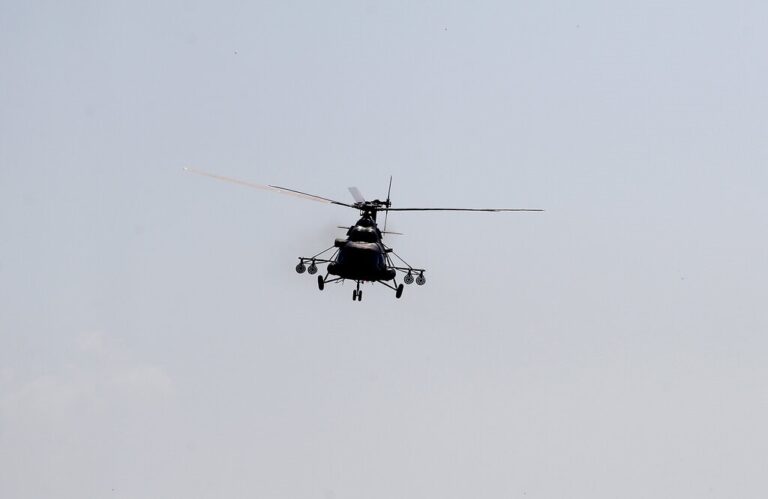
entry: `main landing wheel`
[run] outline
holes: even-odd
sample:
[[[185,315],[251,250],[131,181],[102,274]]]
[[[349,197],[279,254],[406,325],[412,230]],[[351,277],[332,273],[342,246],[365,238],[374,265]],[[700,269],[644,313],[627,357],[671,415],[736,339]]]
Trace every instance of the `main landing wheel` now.
[[[357,299],[357,290],[353,290],[353,301],[356,301]]]
[[[402,295],[404,287],[403,284],[401,284],[397,287],[396,292],[396,298],[398,298],[399,299]]]
[[[300,274],[305,272],[306,270],[306,266],[302,263],[304,262],[300,262],[295,268],[296,272]]]
[[[324,288],[324,280],[322,276],[318,276],[318,287],[321,292]]]

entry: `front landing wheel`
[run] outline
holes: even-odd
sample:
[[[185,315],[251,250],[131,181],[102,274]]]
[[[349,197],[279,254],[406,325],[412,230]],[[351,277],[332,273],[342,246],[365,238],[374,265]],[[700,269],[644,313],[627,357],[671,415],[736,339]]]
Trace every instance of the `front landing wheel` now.
[[[397,287],[396,292],[396,297],[397,299],[401,298],[403,291],[404,287],[403,284],[401,284]]]
[[[322,276],[318,276],[318,287],[321,292],[324,288],[324,280]]]

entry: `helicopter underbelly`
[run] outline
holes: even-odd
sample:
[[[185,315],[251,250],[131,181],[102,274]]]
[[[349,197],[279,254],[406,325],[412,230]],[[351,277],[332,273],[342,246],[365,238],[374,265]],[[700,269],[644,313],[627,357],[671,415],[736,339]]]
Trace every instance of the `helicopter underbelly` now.
[[[354,242],[348,241],[344,246],[340,248],[336,260],[328,265],[328,272],[345,279],[364,280],[369,281],[390,280],[394,278],[396,272],[387,267],[382,249],[377,243]]]

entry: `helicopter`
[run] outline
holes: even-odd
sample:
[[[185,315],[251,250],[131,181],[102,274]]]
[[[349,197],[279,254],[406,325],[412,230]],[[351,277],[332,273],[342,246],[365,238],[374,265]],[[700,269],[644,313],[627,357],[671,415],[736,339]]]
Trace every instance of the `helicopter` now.
[[[401,233],[386,231],[389,212],[420,211],[499,212],[540,212],[545,210],[539,209],[503,208],[393,208],[390,199],[392,177],[390,177],[386,200],[366,200],[357,187],[348,187],[355,203],[347,203],[292,189],[273,185],[265,185],[223,176],[191,168],[184,168],[186,172],[253,188],[276,192],[314,201],[351,208],[359,212],[360,218],[351,226],[338,228],[347,229],[346,238],[337,238],[332,246],[310,257],[300,257],[295,269],[300,274],[306,272],[311,275],[317,274],[319,266],[326,265],[326,274],[317,276],[317,284],[320,291],[324,290],[326,284],[342,282],[349,280],[356,283],[356,287],[353,291],[353,301],[362,301],[363,292],[360,288],[362,283],[378,283],[394,291],[397,299],[401,298],[405,285],[415,283],[420,286],[426,284],[425,269],[411,266],[383,242],[384,235]],[[378,227],[377,214],[384,211],[383,231]],[[402,283],[398,284],[397,275],[402,275]]]

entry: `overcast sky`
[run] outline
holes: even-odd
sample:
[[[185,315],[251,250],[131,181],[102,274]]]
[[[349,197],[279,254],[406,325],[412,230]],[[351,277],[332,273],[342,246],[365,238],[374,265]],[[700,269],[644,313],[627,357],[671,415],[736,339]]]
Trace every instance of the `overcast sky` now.
[[[372,499],[407,498],[765,498],[768,494],[768,313],[765,302],[768,273],[768,5],[759,1],[534,1],[129,2],[0,0],[0,497],[11,499],[197,498]],[[297,258],[324,250],[357,217],[353,210],[262,192],[183,173],[184,165],[347,201],[351,184],[370,198],[383,197],[391,174],[393,205],[546,208],[545,214],[401,213],[391,215],[389,244],[412,265],[428,268],[426,286],[407,286],[402,300],[383,287],[366,287],[363,303],[353,302],[350,282],[318,291],[313,277],[294,273]]]

